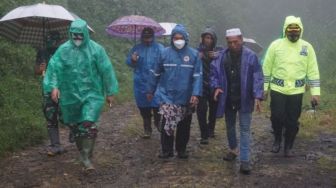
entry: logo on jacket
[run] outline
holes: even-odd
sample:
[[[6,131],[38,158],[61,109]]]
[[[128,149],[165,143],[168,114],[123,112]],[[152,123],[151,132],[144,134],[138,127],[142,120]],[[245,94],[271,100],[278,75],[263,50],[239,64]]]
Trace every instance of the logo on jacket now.
[[[190,61],[190,57],[188,56],[184,56],[183,60],[185,61],[183,62],[189,62]]]
[[[302,48],[300,52],[300,55],[305,56],[309,55],[308,54],[308,52],[307,48],[309,47],[305,46],[302,46]]]

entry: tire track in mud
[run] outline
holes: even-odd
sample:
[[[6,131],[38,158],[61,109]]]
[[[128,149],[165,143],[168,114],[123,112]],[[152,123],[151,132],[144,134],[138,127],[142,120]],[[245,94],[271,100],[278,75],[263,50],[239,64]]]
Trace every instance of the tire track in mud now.
[[[68,132],[66,128],[61,129],[61,140],[68,152],[62,155],[48,158],[45,154],[45,145],[28,148],[8,156],[0,161],[0,187],[336,187],[336,170],[321,168],[318,162],[321,157],[328,157],[335,161],[336,151],[335,145],[336,135],[325,135],[309,140],[298,138],[295,147],[296,157],[289,159],[282,158],[282,153],[274,154],[269,152],[272,142],[272,137],[269,120],[264,115],[254,114],[252,124],[252,141],[251,145],[252,151],[253,170],[251,175],[247,176],[239,174],[239,162],[226,162],[221,159],[227,148],[227,140],[223,120],[217,121],[215,138],[209,140],[209,145],[199,145],[199,139],[200,135],[198,125],[194,114],[191,131],[191,135],[187,150],[189,151],[189,160],[183,160],[175,158],[167,160],[162,160],[157,158],[160,148],[160,139],[158,131],[154,129],[152,138],[147,140],[141,138],[143,127],[137,108],[131,103],[116,106],[102,115],[93,161],[97,169],[96,173],[86,174],[82,172],[80,163],[77,159],[78,152],[74,144],[68,143]]]

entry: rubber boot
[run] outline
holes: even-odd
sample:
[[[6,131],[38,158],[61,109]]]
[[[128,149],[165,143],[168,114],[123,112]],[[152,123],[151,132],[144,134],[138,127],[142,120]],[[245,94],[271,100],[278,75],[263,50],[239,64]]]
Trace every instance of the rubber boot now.
[[[278,153],[280,151],[282,138],[282,134],[280,133],[281,134],[277,133],[274,133],[274,139],[275,137],[271,152],[276,153]]]
[[[286,132],[285,137],[284,155],[284,157],[292,157],[294,156],[292,152],[292,150],[295,138],[296,138],[296,134],[298,133],[298,129],[295,130],[291,132]]]
[[[48,156],[54,156],[58,154],[61,154],[65,152],[64,148],[61,146],[59,136],[59,131],[57,126],[49,126],[48,129],[48,133],[50,140],[50,144],[48,148],[48,153],[47,151]]]
[[[94,171],[95,169],[90,159],[92,156],[93,149],[95,144],[95,139],[84,137],[80,137],[76,138],[76,145],[80,153],[80,160],[83,164],[85,168],[85,171],[90,172],[90,171]]]
[[[148,118],[143,118],[144,131],[144,135],[143,138],[145,139],[149,139],[151,137],[152,131],[151,123],[151,119],[150,117]]]

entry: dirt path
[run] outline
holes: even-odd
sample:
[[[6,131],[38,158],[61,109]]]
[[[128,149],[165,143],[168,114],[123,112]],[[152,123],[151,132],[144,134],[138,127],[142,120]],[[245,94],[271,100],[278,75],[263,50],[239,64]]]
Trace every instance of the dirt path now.
[[[239,162],[228,163],[222,160],[223,154],[227,148],[227,144],[223,120],[219,121],[216,128],[216,138],[210,140],[210,144],[205,146],[199,144],[199,129],[194,117],[191,136],[188,148],[190,156],[188,160],[175,159],[163,160],[157,158],[160,147],[159,133],[155,130],[152,139],[146,140],[140,138],[142,131],[142,123],[135,106],[131,104],[116,106],[109,112],[103,114],[93,162],[98,170],[95,174],[84,174],[81,170],[81,166],[77,160],[78,154],[74,144],[68,143],[67,138],[68,133],[65,128],[61,130],[62,141],[68,153],[54,157],[46,157],[44,145],[26,149],[14,154],[0,161],[0,187],[140,187],[278,187],[336,187],[336,135],[324,134],[309,140],[298,137],[295,147],[296,157],[289,159],[283,158],[281,154],[271,154],[269,150],[272,142],[268,119],[261,115],[255,115],[252,124],[252,147],[253,169],[252,174],[248,176],[239,174]]]

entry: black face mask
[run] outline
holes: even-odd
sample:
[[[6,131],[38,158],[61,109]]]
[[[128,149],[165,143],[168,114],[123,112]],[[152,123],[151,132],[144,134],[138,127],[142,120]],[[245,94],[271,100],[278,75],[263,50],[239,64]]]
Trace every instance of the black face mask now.
[[[300,33],[288,33],[287,36],[288,40],[294,43],[298,41],[300,37]]]

